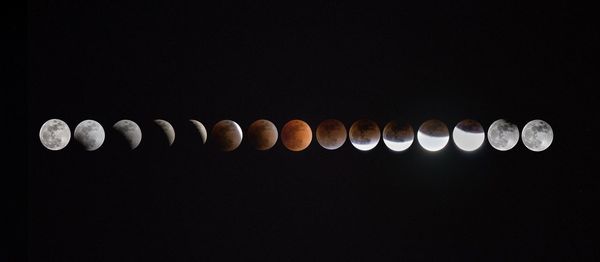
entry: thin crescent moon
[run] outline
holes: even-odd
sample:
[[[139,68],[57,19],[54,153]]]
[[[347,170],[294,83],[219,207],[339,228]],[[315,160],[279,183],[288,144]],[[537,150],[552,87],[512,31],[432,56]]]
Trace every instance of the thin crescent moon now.
[[[193,124],[198,131],[204,145],[206,143],[207,139],[207,131],[204,125],[200,122],[196,120],[192,119],[188,120]]]
[[[175,132],[173,126],[168,122],[164,120],[160,119],[155,119],[154,121],[163,131],[167,137],[169,144],[170,147],[174,142],[175,138]]]

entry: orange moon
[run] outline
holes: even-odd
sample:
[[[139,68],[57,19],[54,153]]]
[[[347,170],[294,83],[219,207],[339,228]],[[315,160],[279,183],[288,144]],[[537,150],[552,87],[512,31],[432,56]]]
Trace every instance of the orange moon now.
[[[281,140],[284,146],[288,149],[292,151],[302,151],[308,147],[312,140],[312,131],[309,125],[305,121],[295,119],[288,122],[283,126],[281,133]]]
[[[258,150],[268,150],[276,144],[278,136],[278,132],[276,126],[270,121],[265,119],[257,120],[250,125],[247,132],[248,140],[253,147]]]

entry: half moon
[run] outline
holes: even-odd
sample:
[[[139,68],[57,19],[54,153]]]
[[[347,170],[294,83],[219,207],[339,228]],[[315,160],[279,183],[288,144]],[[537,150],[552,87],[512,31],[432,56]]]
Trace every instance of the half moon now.
[[[453,140],[456,146],[460,149],[464,151],[473,151],[481,147],[485,139],[485,135],[484,130],[482,126],[479,122],[470,119],[466,119],[458,123],[453,130]]]
[[[75,140],[79,142],[83,146],[85,150],[90,151],[96,150],[101,147],[105,139],[105,133],[103,128],[97,121],[91,120],[84,120],[77,125],[74,132],[74,136]]]
[[[446,125],[441,121],[436,119],[432,119],[425,122],[420,126],[417,134],[417,138],[419,143],[425,150],[430,151],[438,151],[444,148],[447,144],[449,140],[449,131]]]
[[[168,122],[164,120],[160,119],[157,119],[153,121],[162,129],[165,134],[168,141],[170,147],[174,142],[175,138],[175,132],[173,126]]]
[[[376,147],[381,137],[381,133],[377,123],[371,120],[363,119],[354,122],[349,131],[349,138],[353,146],[358,149],[362,151],[367,151],[371,150]]]
[[[254,148],[261,151],[270,149],[276,144],[278,137],[278,131],[275,125],[271,121],[264,119],[259,119],[252,123],[249,127],[247,133],[248,140],[253,147]]]
[[[142,133],[140,127],[133,121],[124,119],[117,122],[113,125],[113,129],[119,132],[127,141],[131,150],[137,148],[141,142],[142,137]]]
[[[196,120],[192,119],[188,120],[194,125],[198,132],[201,138],[203,144],[205,144],[207,140],[207,135],[208,137],[207,131],[204,125],[200,122]]]
[[[395,121],[391,121],[384,127],[383,132],[383,139],[384,143],[390,150],[398,152],[407,150],[412,144],[414,140],[414,131],[412,127],[409,123],[400,124],[399,122]]]
[[[242,130],[240,126],[235,122],[231,120],[221,120],[215,124],[211,132],[211,140],[217,148],[222,151],[232,151],[236,149],[241,143],[243,136]]]
[[[45,122],[40,128],[39,135],[40,141],[44,147],[50,150],[55,151],[60,150],[66,147],[69,142],[71,137],[71,133],[69,128],[67,124],[63,121],[59,119],[50,119]]]
[[[334,119],[328,119],[321,122],[318,126],[316,132],[316,137],[319,144],[324,148],[330,150],[334,150],[340,148],[345,142],[347,138],[347,133],[346,129],[344,125],[341,121]]]
[[[310,144],[312,140],[312,131],[309,125],[305,121],[295,119],[288,122],[283,126],[281,133],[281,140],[284,146],[291,151],[301,151],[307,148]]]

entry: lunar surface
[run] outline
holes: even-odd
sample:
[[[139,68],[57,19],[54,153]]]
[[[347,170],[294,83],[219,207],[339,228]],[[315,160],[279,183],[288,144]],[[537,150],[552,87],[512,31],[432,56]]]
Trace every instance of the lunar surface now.
[[[310,144],[312,140],[312,131],[309,125],[305,121],[295,119],[288,122],[283,126],[281,133],[281,140],[284,146],[288,149],[292,151],[301,151],[307,148]]]
[[[553,131],[550,125],[546,122],[542,120],[532,120],[526,124],[522,131],[522,140],[525,146],[532,151],[537,152],[543,151],[547,149],[551,144],[553,140]]]
[[[458,123],[455,127],[453,131],[453,140],[458,148],[464,151],[473,151],[479,148],[483,143],[485,139],[485,135],[484,130],[482,126],[479,122],[470,119],[466,119]]]
[[[235,122],[231,120],[221,120],[215,124],[211,132],[211,141],[218,150],[229,152],[234,150],[239,147],[243,138],[242,128]]]
[[[364,119],[354,122],[350,129],[349,134],[349,138],[353,146],[358,149],[362,151],[367,151],[375,148],[379,141],[381,137],[381,133],[379,127],[374,121]]]
[[[60,150],[66,147],[69,142],[71,137],[71,133],[69,128],[67,124],[63,121],[59,119],[50,119],[43,124],[40,130],[39,135],[40,140],[43,146],[50,150],[55,151]]]
[[[137,148],[141,141],[142,137],[142,133],[140,127],[134,122],[130,120],[125,119],[119,121],[113,125],[113,129],[119,132],[127,141],[131,150]]]
[[[84,120],[76,126],[74,133],[75,140],[79,142],[87,151],[92,151],[96,150],[101,147],[105,139],[105,133],[103,127],[97,122],[93,120]]]
[[[504,119],[499,119],[492,123],[488,129],[487,135],[489,144],[494,148],[500,151],[506,151],[511,149],[518,143],[519,139],[519,131],[518,126]]]
[[[250,125],[247,132],[248,141],[255,149],[260,150],[267,150],[271,148],[276,144],[278,137],[278,131],[275,125],[270,121],[265,119],[257,120]]]
[[[414,131],[412,127],[409,123],[405,123],[401,124],[396,121],[391,121],[384,127],[383,132],[383,139],[384,143],[390,150],[398,152],[403,151],[409,148],[412,144],[414,140]]]
[[[168,122],[164,120],[160,119],[157,119],[153,121],[162,129],[165,134],[168,141],[170,147],[174,142],[175,138],[175,132],[173,126]]]
[[[318,126],[316,132],[316,137],[319,144],[324,148],[330,150],[334,150],[340,148],[345,142],[347,138],[347,133],[346,129],[344,125],[341,121],[333,119],[329,119],[321,122]]]
[[[419,143],[425,150],[430,151],[439,151],[445,147],[449,140],[449,131],[446,125],[440,120],[433,119],[425,122],[420,126],[417,134],[417,138]]]
[[[196,120],[190,119],[189,121],[194,125],[198,132],[201,138],[203,144],[205,144],[207,140],[207,135],[208,137],[207,131],[204,125],[200,122]]]

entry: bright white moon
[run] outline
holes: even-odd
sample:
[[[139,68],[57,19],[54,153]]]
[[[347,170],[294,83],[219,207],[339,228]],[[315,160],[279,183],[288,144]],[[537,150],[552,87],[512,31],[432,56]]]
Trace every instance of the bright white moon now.
[[[425,150],[430,151],[438,151],[444,148],[447,144],[449,140],[449,131],[446,125],[442,122],[438,120],[428,120],[421,125],[419,129],[417,134],[417,138],[419,143]]]
[[[71,137],[71,133],[69,128],[67,124],[63,121],[59,119],[50,119],[43,124],[40,130],[39,135],[40,140],[43,146],[50,150],[55,151],[60,150],[66,147],[69,142]]]
[[[457,124],[453,131],[453,140],[458,148],[464,151],[473,151],[479,148],[483,144],[485,137],[484,130],[480,123],[474,120],[467,119],[462,121]]]
[[[511,149],[518,143],[519,139],[519,131],[518,127],[514,124],[504,119],[499,119],[492,123],[488,129],[487,135],[489,144],[496,149],[500,151],[506,151]]]
[[[522,140],[526,147],[534,152],[538,152],[546,150],[551,144],[553,140],[553,130],[549,124],[542,120],[532,120],[526,124],[522,131]]]

